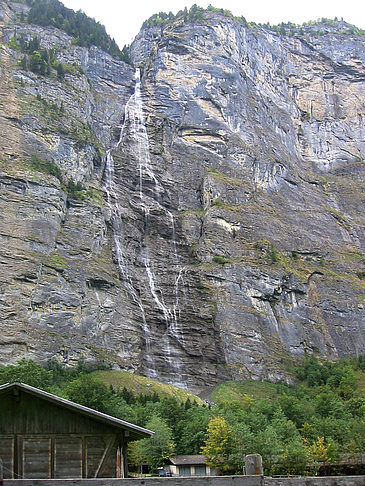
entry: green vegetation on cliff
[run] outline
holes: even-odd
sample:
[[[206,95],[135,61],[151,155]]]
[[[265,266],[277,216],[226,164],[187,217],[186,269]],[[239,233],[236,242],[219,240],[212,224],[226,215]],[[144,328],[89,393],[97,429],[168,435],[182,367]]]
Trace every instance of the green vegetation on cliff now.
[[[70,64],[60,63],[56,57],[56,51],[53,49],[46,49],[41,48],[39,37],[35,36],[27,42],[22,35],[18,38],[15,34],[9,41],[9,47],[24,54],[23,57],[18,60],[19,67],[23,70],[28,70],[43,76],[57,76],[58,79],[62,81],[66,73],[78,75],[84,74],[82,68],[77,63]]]
[[[155,470],[171,454],[196,454],[204,452],[211,464],[225,473],[241,472],[245,454],[260,453],[263,457],[266,474],[295,474],[316,473],[323,465],[337,463],[343,454],[355,455],[365,452],[365,357],[351,358],[332,363],[320,361],[313,357],[307,357],[295,371],[298,382],[296,386],[251,381],[223,383],[212,392],[209,405],[203,404],[200,399],[183,390],[124,372],[101,369],[95,371],[81,362],[77,368],[66,368],[54,362],[49,362],[46,369],[32,361],[23,360],[16,366],[0,367],[0,383],[19,381],[41,388],[76,402],[113,415],[156,431],[155,437],[132,444],[130,454],[133,468],[146,461]]]
[[[194,4],[190,9],[185,8],[181,10],[174,15],[172,12],[168,13],[162,12],[153,15],[143,23],[142,28],[145,28],[155,26],[163,26],[168,24],[172,22],[180,20],[184,23],[190,23],[203,22],[205,19],[204,12],[215,12],[224,15],[224,16],[233,18],[245,24],[247,24],[244,17],[234,17],[232,13],[228,10],[221,8],[216,8],[211,5],[210,4],[206,10]]]
[[[214,7],[210,4],[205,10],[195,4],[189,9],[180,10],[177,14],[161,12],[153,15],[143,23],[142,28],[161,26],[167,25],[173,22],[178,21],[185,23],[194,23],[206,21],[206,13],[215,13],[234,20],[250,28],[255,28],[260,27],[277,33],[284,36],[303,35],[309,32],[314,35],[323,35],[329,31],[350,35],[364,35],[365,31],[354,26],[347,24],[343,21],[339,22],[337,18],[333,19],[321,18],[316,21],[312,21],[299,25],[289,22],[282,22],[277,25],[270,25],[270,23],[260,24],[253,22],[247,22],[244,16],[234,16],[230,10]]]
[[[57,0],[26,0],[26,2],[31,8],[28,15],[27,22],[43,26],[52,26],[60,29],[64,31],[75,39],[75,44],[86,47],[94,45],[99,47],[116,59],[122,60],[126,62],[130,62],[127,46],[120,50],[115,41],[107,34],[104,26],[89,17],[80,10],[76,13],[71,9],[65,7],[62,3]]]
[[[67,182],[64,179],[60,167],[55,162],[41,158],[37,155],[33,154],[32,158],[27,162],[25,166],[32,171],[38,172],[56,177],[60,183],[62,188],[67,194],[68,198],[84,201],[92,201],[101,203],[100,197],[93,189],[87,190],[80,181],[75,182],[72,178],[69,178]]]

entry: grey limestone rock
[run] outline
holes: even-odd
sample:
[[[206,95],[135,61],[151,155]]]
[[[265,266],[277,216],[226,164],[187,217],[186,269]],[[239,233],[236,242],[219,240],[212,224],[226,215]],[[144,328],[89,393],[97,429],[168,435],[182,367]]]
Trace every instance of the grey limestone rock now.
[[[1,46],[0,125],[1,276],[0,281],[1,319],[0,362],[13,363],[24,355],[43,362],[52,357],[71,365],[81,359],[106,361],[115,367],[134,371],[198,391],[227,378],[288,380],[286,364],[312,352],[332,359],[365,353],[364,284],[364,151],[364,36],[333,32],[318,35],[305,31],[297,36],[282,36],[261,28],[250,28],[220,14],[206,13],[205,22],[190,24],[175,22],[163,28],[143,28],[131,46],[132,59],[140,72],[94,47],[88,49],[73,45],[71,37],[56,29],[16,23],[16,13],[23,5],[0,1]],[[38,75],[18,68],[19,53],[8,45],[14,35],[39,36],[43,47],[56,48],[57,60],[72,67],[62,80]],[[61,170],[62,181],[34,169],[33,156],[53,161]],[[75,199],[65,186],[68,179],[83,184],[82,197]]]

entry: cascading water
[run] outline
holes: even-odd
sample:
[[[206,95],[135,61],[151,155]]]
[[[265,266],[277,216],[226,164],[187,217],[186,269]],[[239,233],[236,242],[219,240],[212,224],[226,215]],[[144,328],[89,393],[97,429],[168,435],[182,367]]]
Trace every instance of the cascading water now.
[[[150,212],[154,210],[159,210],[165,213],[170,221],[172,232],[172,240],[175,260],[174,265],[178,265],[178,260],[176,248],[175,229],[175,223],[173,215],[168,209],[161,205],[160,200],[164,191],[163,187],[155,175],[151,161],[150,154],[149,141],[144,119],[140,73],[137,69],[135,91],[134,96],[133,129],[134,137],[137,144],[139,179],[139,194],[141,206],[147,226]],[[182,339],[177,320],[179,307],[178,295],[179,293],[179,284],[183,274],[181,268],[175,282],[175,301],[171,307],[166,306],[161,290],[157,287],[156,278],[150,258],[148,244],[144,248],[143,260],[148,278],[149,288],[157,307],[162,311],[166,325],[166,331],[164,335],[164,346],[167,360],[170,367],[174,371],[178,378],[179,384],[183,384],[180,363],[173,345],[175,342],[181,343]]]
[[[129,100],[125,107],[124,116],[124,122],[121,128],[118,142],[110,149],[106,153],[106,163],[104,177],[104,187],[107,197],[107,203],[112,213],[113,231],[113,235],[118,266],[120,274],[124,287],[133,300],[138,306],[141,312],[146,350],[146,354],[145,352],[147,373],[151,377],[157,377],[151,350],[151,332],[147,323],[145,310],[142,301],[138,295],[132,283],[132,279],[128,271],[123,252],[123,247],[122,243],[123,239],[122,216],[116,189],[115,177],[114,160],[112,155],[112,151],[118,149],[123,140],[126,123],[126,116],[128,112],[128,106],[132,101],[133,95]]]
[[[151,161],[148,136],[144,119],[141,86],[140,70],[137,68],[135,75],[135,89],[133,94],[126,104],[124,115],[124,122],[121,128],[119,140],[107,154],[105,176],[105,187],[108,203],[113,215],[113,221],[114,241],[120,274],[126,289],[141,310],[146,348],[146,355],[150,377],[156,376],[151,353],[151,331],[147,322],[145,309],[141,299],[133,286],[125,261],[123,250],[123,233],[121,213],[117,195],[112,152],[127,142],[134,153],[138,163],[139,199],[138,203],[144,218],[144,227],[148,229],[149,216],[152,211],[158,211],[166,214],[172,229],[172,237],[174,265],[178,270],[178,274],[175,280],[174,301],[170,306],[166,305],[164,297],[158,285],[150,255],[148,244],[141,245],[141,256],[146,274],[146,282],[156,306],[162,314],[166,325],[166,329],[163,339],[165,358],[171,370],[171,374],[175,376],[174,382],[183,386],[182,372],[178,355],[178,349],[183,341],[183,336],[179,329],[178,317],[180,312],[179,303],[179,289],[183,282],[184,268],[179,266],[176,248],[175,223],[173,214],[166,208],[160,202],[164,192],[164,188],[155,175]]]

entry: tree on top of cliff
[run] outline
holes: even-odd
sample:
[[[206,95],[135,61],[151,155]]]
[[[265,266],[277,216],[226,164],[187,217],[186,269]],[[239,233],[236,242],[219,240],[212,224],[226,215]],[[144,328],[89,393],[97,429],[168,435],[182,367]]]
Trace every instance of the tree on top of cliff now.
[[[142,24],[142,28],[164,26],[179,20],[179,24],[184,23],[193,23],[204,22],[209,19],[206,14],[212,13],[232,19],[245,26],[251,28],[261,28],[275,32],[283,36],[303,35],[307,33],[314,35],[323,35],[332,32],[349,35],[364,35],[365,31],[336,18],[332,20],[324,18],[298,25],[291,22],[282,22],[277,25],[271,25],[268,22],[264,24],[246,21],[245,17],[241,16],[234,16],[230,10],[215,7],[210,4],[205,10],[195,4],[189,9],[180,10],[175,16],[171,11],[170,13],[160,12],[151,16]]]
[[[204,9],[194,4],[189,10],[185,9],[179,11],[175,16],[171,11],[169,14],[162,12],[153,15],[142,24],[142,28],[145,28],[155,26],[161,26],[166,25],[176,20],[180,20],[186,23],[192,23],[199,22],[204,20]]]
[[[121,51],[114,40],[106,32],[105,27],[88,16],[80,10],[76,13],[71,9],[65,7],[62,3],[57,0],[26,0],[26,3],[31,7],[28,16],[28,22],[43,26],[52,26],[60,29],[75,38],[75,44],[86,47],[95,46],[99,47],[116,59],[126,62],[130,62],[126,47]]]
[[[163,12],[158,13],[153,15],[149,18],[143,23],[142,28],[157,26],[163,26],[175,21],[178,20],[182,21],[184,23],[192,23],[203,22],[205,19],[205,12],[211,12],[216,13],[222,15],[226,17],[233,18],[237,21],[246,25],[248,24],[243,16],[239,17],[234,16],[229,10],[221,8],[216,8],[210,5],[205,9],[194,4],[189,10],[186,7],[175,15],[171,12],[167,13]]]

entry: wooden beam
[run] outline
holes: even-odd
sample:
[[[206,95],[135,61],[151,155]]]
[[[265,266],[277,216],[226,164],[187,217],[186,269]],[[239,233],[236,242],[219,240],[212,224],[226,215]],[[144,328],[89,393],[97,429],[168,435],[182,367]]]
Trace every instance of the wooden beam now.
[[[51,436],[50,438],[51,442],[50,449],[50,478],[53,479],[55,478],[55,440],[54,436]]]
[[[14,479],[21,479],[22,477],[22,471],[20,471],[21,458],[20,441],[19,437],[16,433],[14,436],[14,460],[13,465],[14,469],[13,473],[14,475]]]
[[[81,441],[81,445],[82,449],[81,452],[82,468],[82,472],[81,474],[82,478],[86,478],[87,465],[86,464],[86,443],[85,436],[82,436]]]
[[[126,478],[128,477],[128,457],[127,450],[128,445],[129,431],[125,431],[123,435],[122,451],[123,455],[123,477]]]
[[[111,451],[115,441],[115,437],[110,437],[108,442],[106,446],[102,456],[100,460],[96,471],[94,475],[94,478],[97,478],[101,470],[108,455]]]
[[[118,441],[116,459],[116,476],[118,479],[122,478],[122,456],[121,445],[120,441]]]

